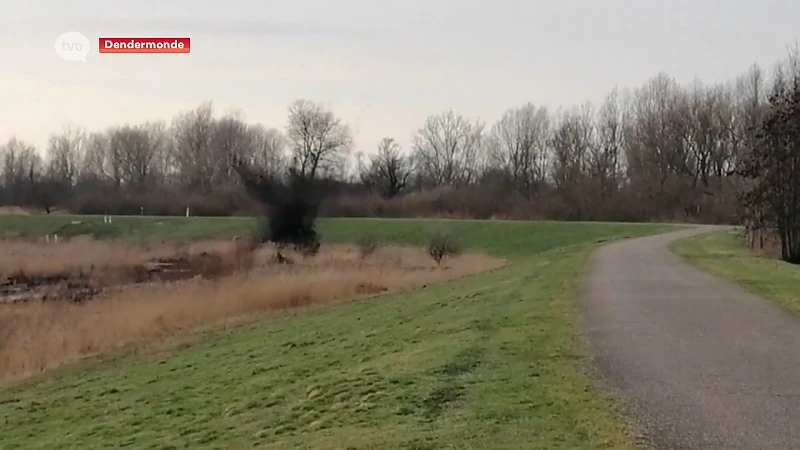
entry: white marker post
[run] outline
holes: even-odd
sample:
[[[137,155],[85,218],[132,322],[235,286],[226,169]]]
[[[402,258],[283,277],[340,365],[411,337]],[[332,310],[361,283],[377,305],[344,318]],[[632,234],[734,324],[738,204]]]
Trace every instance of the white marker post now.
[[[190,211],[188,206],[186,209],[186,217],[188,218],[190,215]]]

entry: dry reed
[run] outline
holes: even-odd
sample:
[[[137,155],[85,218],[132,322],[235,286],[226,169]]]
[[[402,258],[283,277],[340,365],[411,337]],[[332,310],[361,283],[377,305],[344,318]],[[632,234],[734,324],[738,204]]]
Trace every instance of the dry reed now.
[[[177,253],[197,254],[203,252],[218,252],[230,249],[234,244],[228,241],[206,241],[186,243],[176,242],[163,242],[138,244],[107,241],[97,241],[87,237],[79,236],[56,244],[49,244],[40,239],[36,241],[14,240],[3,240],[0,256],[0,275],[22,271],[29,275],[42,275],[83,271],[90,271],[102,268],[112,268],[139,265],[155,259],[173,256]]]
[[[253,270],[212,281],[196,280],[135,286],[81,304],[53,301],[0,305],[0,379],[20,378],[85,356],[102,352],[131,343],[162,338],[185,330],[257,314],[306,306],[328,304],[366,295],[397,291],[436,281],[471,274],[501,266],[503,260],[470,254],[459,256],[438,267],[422,249],[382,248],[367,258],[363,259],[357,246],[324,246],[316,257],[307,258],[291,253],[285,253],[294,263],[289,265],[270,263],[275,249],[264,249],[256,252]],[[108,250],[128,257],[128,262],[155,256],[152,252],[117,249],[113,244],[83,242],[84,257],[72,262],[89,263],[89,254],[101,258],[104,263],[111,262],[101,250]],[[30,265],[40,270],[57,267],[44,264],[32,256],[36,250],[27,250]],[[48,258],[63,250],[48,250]]]

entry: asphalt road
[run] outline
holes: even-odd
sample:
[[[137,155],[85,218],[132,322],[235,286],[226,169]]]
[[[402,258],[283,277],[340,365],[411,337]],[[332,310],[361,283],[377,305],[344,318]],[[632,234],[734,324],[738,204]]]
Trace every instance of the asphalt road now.
[[[593,355],[593,366],[613,393],[617,395],[638,432],[654,447],[669,449],[800,449],[800,321],[770,302],[748,293],[734,284],[701,272],[667,249],[673,240],[713,230],[702,227],[610,244],[595,253],[583,289],[582,304],[585,336]]]

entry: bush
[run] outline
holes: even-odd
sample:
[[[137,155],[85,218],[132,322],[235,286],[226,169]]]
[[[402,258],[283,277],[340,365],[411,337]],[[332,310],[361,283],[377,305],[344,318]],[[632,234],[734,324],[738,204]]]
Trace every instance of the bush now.
[[[315,213],[300,200],[272,207],[266,219],[260,222],[260,226],[256,233],[256,238],[262,243],[271,242],[279,246],[290,246],[299,251],[307,249],[319,249],[319,238],[315,228]]]
[[[266,220],[262,221],[254,236],[260,243],[271,242],[280,247],[291,246],[306,256],[313,256],[318,252],[320,244],[315,224],[322,194],[317,180],[290,169],[285,179],[265,176],[251,171],[243,163],[238,162],[236,168],[249,195],[264,206],[267,211]]]
[[[357,239],[357,243],[359,248],[360,254],[362,259],[365,259],[369,256],[376,251],[380,244],[380,243],[377,237],[371,234],[364,234]]]
[[[443,232],[439,232],[431,236],[428,243],[428,251],[430,255],[439,266],[446,257],[455,256],[461,252],[461,246],[457,239],[449,233]]]

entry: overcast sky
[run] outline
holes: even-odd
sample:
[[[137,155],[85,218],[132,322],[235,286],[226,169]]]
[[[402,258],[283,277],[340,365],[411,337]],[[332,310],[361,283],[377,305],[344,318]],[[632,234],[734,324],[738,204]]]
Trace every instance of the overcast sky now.
[[[14,135],[43,147],[48,135],[71,123],[99,131],[110,125],[171,118],[178,112],[213,99],[220,115],[231,108],[240,109],[248,121],[283,128],[288,105],[299,97],[328,105],[353,128],[358,149],[370,153],[383,136],[393,136],[405,146],[427,116],[450,108],[492,124],[505,109],[528,102],[554,107],[601,100],[615,85],[633,89],[662,70],[684,83],[696,77],[708,82],[730,80],[756,62],[767,69],[787,55],[787,47],[800,39],[800,1],[794,0],[491,0],[396,0],[305,0],[301,2],[262,0],[140,0],[136,1],[40,0],[5,2],[0,13],[0,142]],[[97,42],[99,37],[191,37],[190,55],[98,54]],[[86,34],[94,47],[85,63],[62,61],[54,52],[55,37],[68,30]]]

